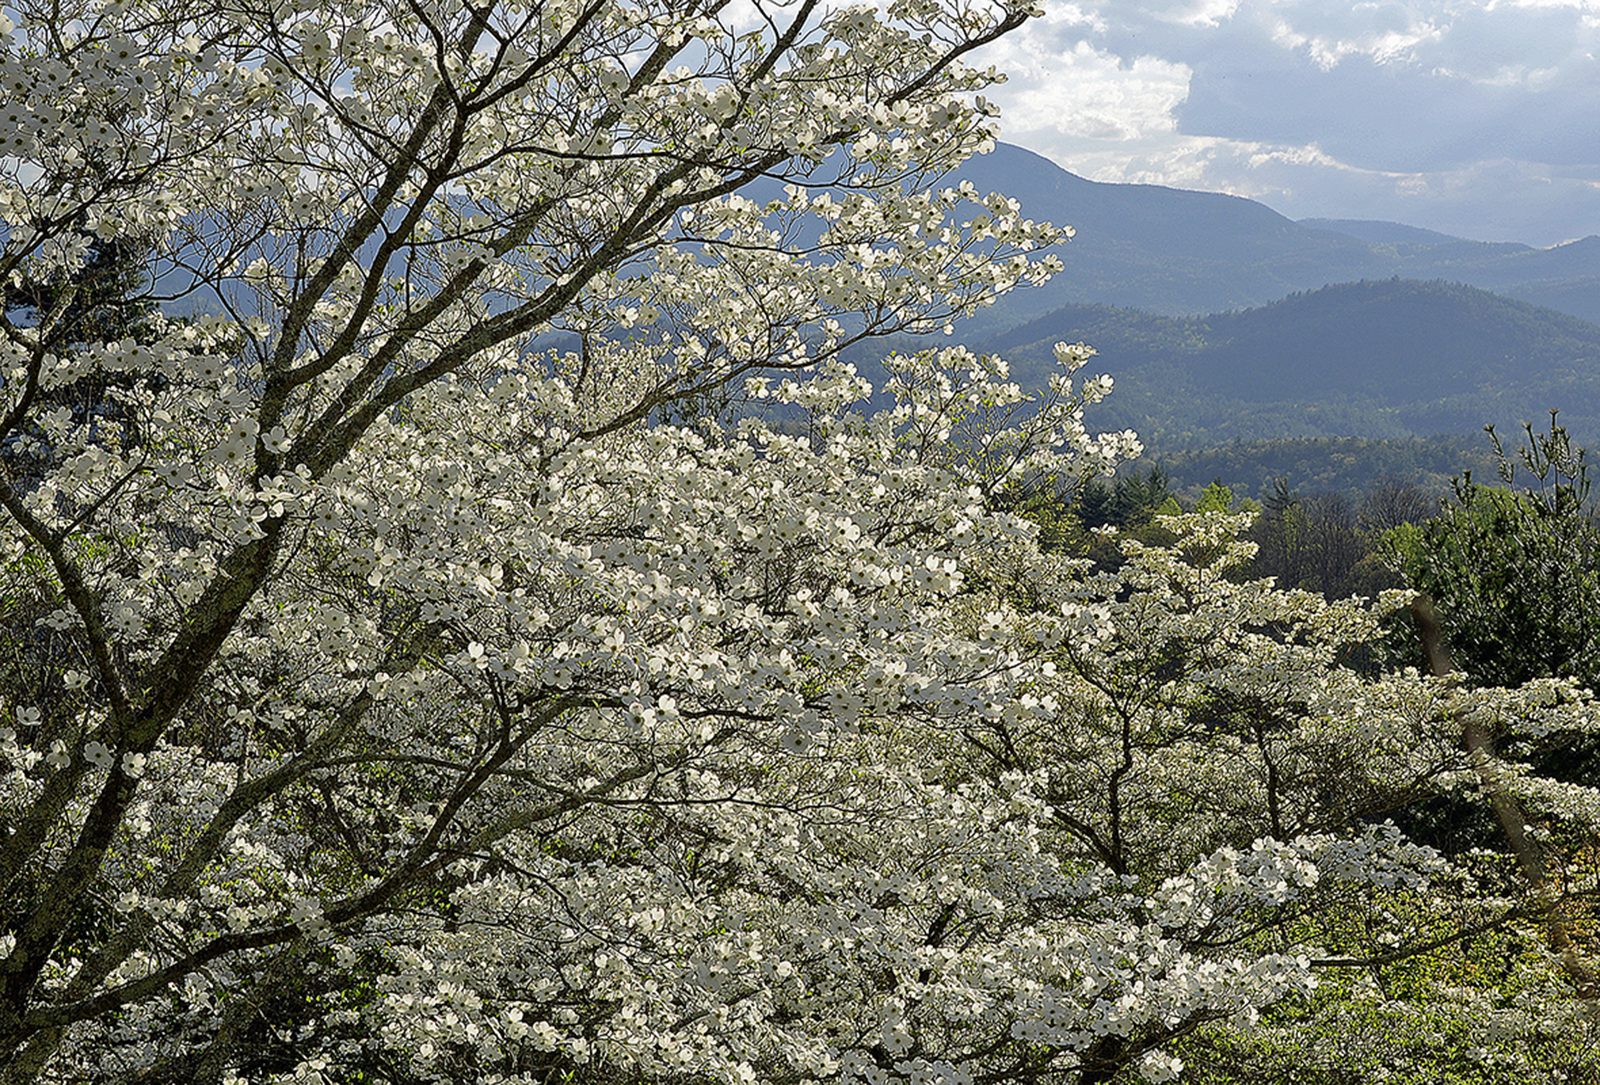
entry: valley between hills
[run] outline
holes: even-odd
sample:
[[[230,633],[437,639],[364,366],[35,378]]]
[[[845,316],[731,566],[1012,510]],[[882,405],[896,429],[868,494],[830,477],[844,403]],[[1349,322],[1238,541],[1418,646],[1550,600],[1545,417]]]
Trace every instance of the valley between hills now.
[[[1547,429],[1553,408],[1579,444],[1600,443],[1600,237],[1591,236],[1552,248],[1474,241],[1394,223],[1320,219],[1295,222],[1250,199],[1154,186],[1089,182],[1030,152],[1003,144],[966,164],[960,178],[1016,198],[1028,216],[1074,226],[1076,237],[1059,250],[1065,269],[1042,287],[1014,292],[958,328],[958,335],[976,349],[1003,354],[1024,386],[1045,381],[1055,341],[1086,342],[1099,352],[1089,369],[1113,375],[1117,391],[1092,413],[1092,427],[1138,430],[1148,449],[1146,463],[1165,463],[1181,484],[1188,466],[1229,461],[1247,490],[1269,475],[1271,463],[1314,466],[1322,448],[1348,462],[1336,474],[1350,490],[1415,463],[1419,480],[1435,482],[1486,460],[1485,424],[1513,437],[1524,422]]]

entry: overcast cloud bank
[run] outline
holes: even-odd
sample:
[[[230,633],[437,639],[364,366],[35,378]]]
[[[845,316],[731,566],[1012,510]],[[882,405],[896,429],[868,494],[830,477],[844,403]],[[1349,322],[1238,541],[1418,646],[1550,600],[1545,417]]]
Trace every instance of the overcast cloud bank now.
[[[1003,136],[1091,179],[1162,184],[1250,196],[1291,217],[1373,218],[1404,222],[1466,237],[1550,245],[1600,231],[1600,0],[1499,2],[1274,3],[1269,0],[1153,0],[1149,3],[1090,2],[1049,5],[1046,16],[981,55],[1012,76],[990,96],[1003,107]]]

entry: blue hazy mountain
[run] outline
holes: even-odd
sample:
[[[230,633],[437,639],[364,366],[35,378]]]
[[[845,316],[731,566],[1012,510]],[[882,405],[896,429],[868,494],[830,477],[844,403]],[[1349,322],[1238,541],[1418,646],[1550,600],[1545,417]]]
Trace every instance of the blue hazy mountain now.
[[[1149,185],[1103,183],[1086,180],[1029,151],[1001,143],[993,153],[968,160],[958,175],[986,191],[1000,191],[1017,199],[1029,217],[1075,226],[1077,237],[1058,251],[1066,269],[1043,287],[1014,293],[980,319],[979,327],[994,332],[1073,302],[1132,307],[1169,315],[1189,315],[1247,308],[1334,283],[1395,277],[1461,282],[1600,322],[1600,238],[1592,236],[1547,250],[1511,243],[1478,242],[1398,224],[1332,220],[1293,221],[1258,202],[1240,197]]]
[[[1461,239],[1439,232],[1398,223],[1375,220],[1309,218],[1298,220],[1299,225],[1347,235],[1374,244],[1398,244],[1431,245],[1451,243]],[[1513,244],[1511,248],[1529,248],[1529,246]]]

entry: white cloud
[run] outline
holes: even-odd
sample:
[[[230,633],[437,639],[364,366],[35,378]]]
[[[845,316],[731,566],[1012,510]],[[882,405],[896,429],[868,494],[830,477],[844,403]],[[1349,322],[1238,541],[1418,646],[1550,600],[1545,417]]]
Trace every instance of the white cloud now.
[[[1416,60],[1423,45],[1440,41],[1446,33],[1446,23],[1407,4],[1364,2],[1347,7],[1302,3],[1270,5],[1256,14],[1260,24],[1267,28],[1274,43],[1287,50],[1305,52],[1321,69],[1328,70],[1349,58],[1368,57],[1380,64],[1403,63]]]
[[[1177,12],[1159,13],[1158,18],[1183,26],[1206,28],[1215,28],[1234,16],[1241,6],[1242,0],[1195,0],[1194,3]]]
[[[1367,56],[1380,64],[1409,62],[1417,59],[1420,44],[1442,40],[1444,32],[1438,25],[1428,24],[1344,38],[1303,35],[1280,23],[1273,39],[1291,49],[1303,48],[1317,65],[1325,70],[1330,69],[1349,57]]]
[[[1053,135],[1122,142],[1176,131],[1174,109],[1187,95],[1191,72],[1186,65],[1144,55],[1126,61],[1081,39],[1061,47],[1053,38],[1034,36],[1019,47],[988,54],[985,59],[1008,73],[1009,81],[990,96],[1002,103],[1004,127],[1019,138],[1025,133],[1049,140]]]
[[[1566,9],[1591,12],[1600,12],[1600,0],[1512,0],[1508,3],[1503,3],[1498,0],[1489,0],[1484,9],[1493,11],[1497,8],[1508,7],[1519,9]]]
[[[1109,24],[1098,12],[1087,9],[1076,3],[1048,4],[1042,18],[1034,19],[1030,25],[1029,37],[1038,37],[1042,28],[1048,27],[1057,30],[1068,28],[1082,28],[1095,33],[1105,33],[1109,28]]]
[[[1600,230],[1600,0],[1243,0],[1076,0],[975,58],[1012,74],[1011,82],[994,90],[1007,138],[1095,180],[1142,181],[1254,196],[1293,216],[1389,218],[1478,237],[1513,238],[1543,244]]]

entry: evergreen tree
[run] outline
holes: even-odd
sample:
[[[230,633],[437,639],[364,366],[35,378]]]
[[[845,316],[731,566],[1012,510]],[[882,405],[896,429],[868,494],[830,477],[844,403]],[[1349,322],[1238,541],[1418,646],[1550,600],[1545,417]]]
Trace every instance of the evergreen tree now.
[[[1600,575],[1595,567],[1600,538],[1588,501],[1589,483],[1584,449],[1575,449],[1553,411],[1549,432],[1538,434],[1526,426],[1527,443],[1512,458],[1490,428],[1503,487],[1483,486],[1468,473],[1456,481],[1452,498],[1442,515],[1430,522],[1403,557],[1413,586],[1432,596],[1454,662],[1474,684],[1511,687],[1539,677],[1574,678],[1593,689],[1600,680]],[[1519,465],[1531,478],[1531,487],[1517,488]]]
[[[105,239],[89,236],[83,264],[67,275],[36,277],[26,274],[6,285],[3,295],[7,321],[44,329],[40,344],[45,351],[58,356],[75,354],[91,344],[112,343],[127,339],[148,343],[153,336],[150,320],[158,310],[147,294],[149,279],[146,270],[149,246],[127,238]],[[73,424],[94,426],[96,441],[112,440],[128,449],[139,443],[138,422],[118,400],[118,392],[155,378],[125,373],[109,374],[98,368],[83,377],[39,391],[39,403],[46,408],[64,407],[70,411]],[[25,475],[36,470],[42,445],[31,446],[26,466],[13,457],[13,462]]]
[[[157,308],[144,294],[149,283],[145,265],[150,252],[143,246],[126,238],[105,239],[90,237],[84,264],[69,276],[38,279],[26,276],[4,287],[4,302],[7,315],[17,314],[23,323],[36,326],[49,318],[53,322],[46,339],[45,348],[58,352],[87,344],[148,336],[148,321]]]

